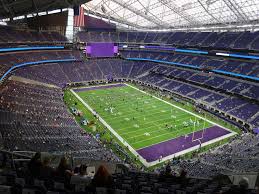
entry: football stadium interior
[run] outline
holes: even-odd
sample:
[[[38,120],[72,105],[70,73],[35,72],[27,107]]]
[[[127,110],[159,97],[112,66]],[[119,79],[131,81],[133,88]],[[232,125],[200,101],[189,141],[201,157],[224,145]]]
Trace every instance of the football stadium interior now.
[[[65,0],[0,0],[0,194],[133,194],[259,194],[259,0]]]

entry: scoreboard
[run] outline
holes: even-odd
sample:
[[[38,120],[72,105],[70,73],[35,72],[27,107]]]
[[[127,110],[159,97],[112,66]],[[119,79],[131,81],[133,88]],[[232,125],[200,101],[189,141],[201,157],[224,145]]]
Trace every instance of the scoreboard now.
[[[87,43],[86,47],[85,48],[85,52],[88,57],[94,57],[92,58],[99,57],[112,57],[117,56],[118,52],[118,45],[117,45],[114,43],[106,43],[101,42],[97,43]]]

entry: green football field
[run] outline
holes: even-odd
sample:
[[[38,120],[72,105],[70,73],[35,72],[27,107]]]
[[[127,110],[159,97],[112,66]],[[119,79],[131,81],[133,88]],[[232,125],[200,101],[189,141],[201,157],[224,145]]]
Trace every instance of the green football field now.
[[[179,109],[161,100],[130,86],[117,87],[88,89],[84,91],[78,91],[76,92],[82,100],[98,113],[100,117],[106,121],[122,138],[136,150],[145,147],[155,144],[197,131],[213,126],[214,125],[185,111]]]

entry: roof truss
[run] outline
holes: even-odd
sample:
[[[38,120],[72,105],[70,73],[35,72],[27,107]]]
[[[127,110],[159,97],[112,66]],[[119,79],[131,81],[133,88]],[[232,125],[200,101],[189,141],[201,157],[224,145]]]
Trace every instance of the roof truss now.
[[[95,0],[88,3],[94,5],[89,7],[89,9],[106,17],[114,18],[120,20],[123,24],[142,29],[168,29],[191,28],[214,26],[216,27],[221,26],[252,24],[259,19],[259,0],[126,0]],[[108,9],[104,13],[100,8],[104,7]]]

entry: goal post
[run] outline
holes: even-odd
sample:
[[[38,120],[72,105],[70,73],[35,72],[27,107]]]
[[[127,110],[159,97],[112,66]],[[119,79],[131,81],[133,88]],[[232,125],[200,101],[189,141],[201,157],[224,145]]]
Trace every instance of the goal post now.
[[[203,126],[201,132],[202,130],[201,136],[197,138],[195,138],[196,127],[197,123],[197,117],[195,117],[195,121],[193,127],[192,138],[192,142],[199,141],[200,145],[201,144],[201,140],[203,139],[205,131],[206,130],[205,125],[206,116],[205,114],[205,119],[203,119],[204,123],[203,121]]]

